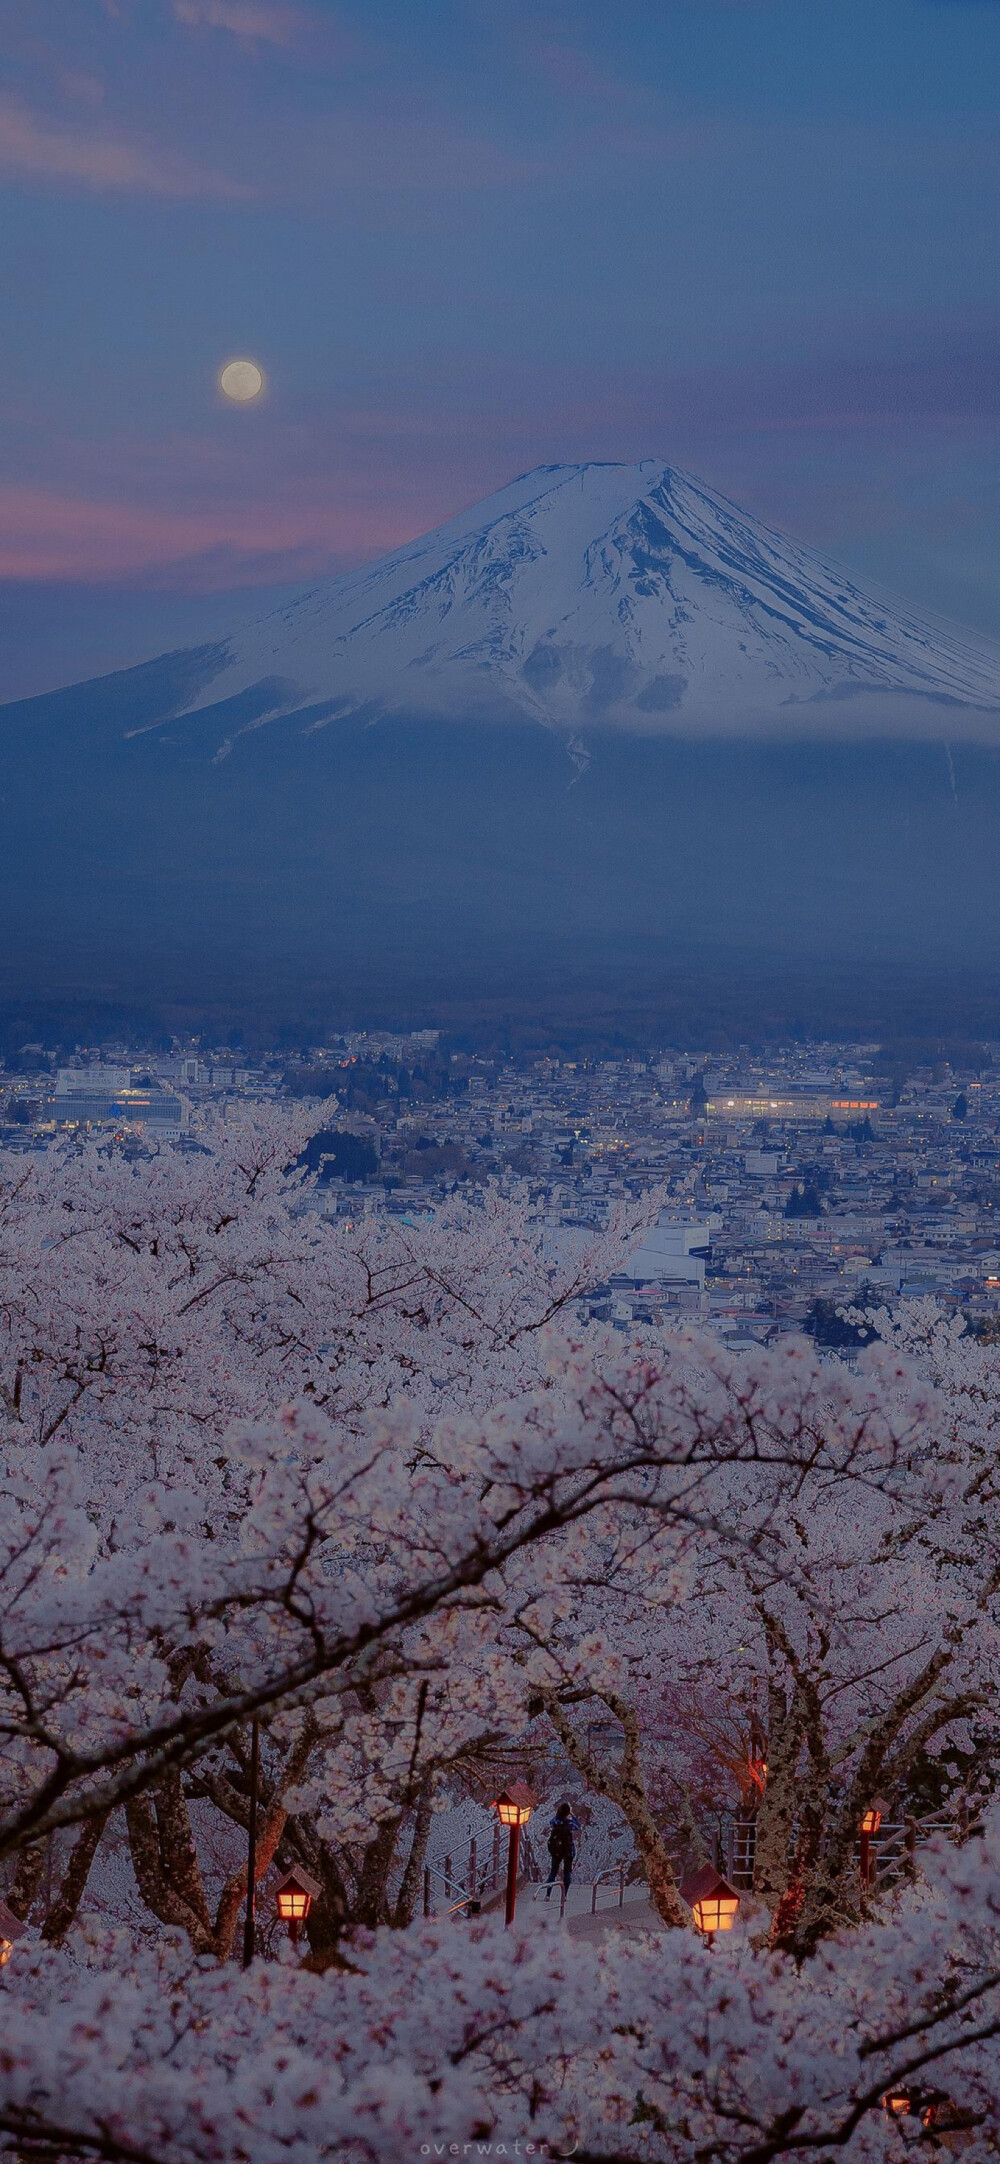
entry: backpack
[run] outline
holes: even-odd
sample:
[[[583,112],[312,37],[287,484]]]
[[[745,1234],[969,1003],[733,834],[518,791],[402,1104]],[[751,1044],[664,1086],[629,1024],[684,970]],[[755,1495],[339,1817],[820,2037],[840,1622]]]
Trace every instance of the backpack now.
[[[561,1822],[553,1825],[550,1831],[547,1845],[550,1858],[553,1862],[561,1862],[567,1858],[571,1858],[573,1853],[573,1845],[572,1830],[568,1822]]]

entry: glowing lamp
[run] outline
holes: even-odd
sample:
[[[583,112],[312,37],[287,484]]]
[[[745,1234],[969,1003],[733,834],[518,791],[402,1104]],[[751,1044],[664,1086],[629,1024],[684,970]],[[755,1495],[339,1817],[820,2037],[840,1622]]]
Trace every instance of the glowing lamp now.
[[[872,1838],[878,1831],[882,1823],[885,1806],[882,1798],[876,1797],[863,1812],[860,1822],[860,1875],[863,1892],[872,1885],[872,1865],[871,1844]]]
[[[26,1934],[27,1927],[7,1906],[4,1902],[0,1900],[0,1967],[6,1966],[10,1960],[15,1942]]]
[[[711,1866],[707,1864],[684,1882],[680,1889],[681,1897],[691,1909],[696,1927],[711,1938],[718,1932],[732,1930],[740,1905],[738,1892]]]
[[[284,1889],[277,1897],[277,1904],[280,1917],[285,1921],[302,1921],[306,1919],[311,1905],[312,1896],[302,1887],[295,1885]]]
[[[297,1944],[300,1924],[307,1919],[313,1900],[319,1896],[321,1889],[319,1883],[300,1867],[294,1867],[279,1881],[275,1891],[275,1901],[279,1918],[288,1924],[292,1942]]]
[[[899,2089],[887,2092],[882,2099],[883,2108],[889,2116],[906,2116],[911,2110],[911,2099],[908,2091]]]
[[[505,1928],[509,1928],[514,1922],[518,1872],[520,1833],[522,1826],[526,1824],[538,1800],[525,1782],[514,1781],[494,1800],[494,1808],[501,1824],[508,1829],[508,1857],[505,1904]]]
[[[764,1758],[751,1756],[748,1761],[748,1773],[751,1782],[762,1797],[766,1787],[768,1769],[767,1762]]]
[[[527,1823],[538,1800],[524,1782],[513,1782],[495,1800],[494,1807],[501,1824],[510,1827],[520,1827]]]

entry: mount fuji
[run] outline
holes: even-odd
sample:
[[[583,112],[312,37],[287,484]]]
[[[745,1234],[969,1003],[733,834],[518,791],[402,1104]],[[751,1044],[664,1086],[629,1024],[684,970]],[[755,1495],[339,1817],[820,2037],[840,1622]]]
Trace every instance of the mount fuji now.
[[[0,709],[0,779],[6,842],[0,857],[0,994],[76,994],[304,1014],[444,1011],[450,999],[517,1003],[574,985],[585,1008],[595,986],[651,993],[679,969],[700,981],[792,968],[801,982],[824,969],[883,987],[888,971],[1000,969],[1000,651],[874,598],[822,560],[660,461],[543,467],[378,563],[316,586],[230,638]]]
[[[815,555],[765,528],[709,489],[656,460],[633,466],[595,463],[539,469],[376,565],[312,589],[229,643],[212,699],[270,682],[281,703],[321,702],[312,727],[348,710],[470,719],[524,718],[573,732],[589,722],[648,731],[762,730],[787,734],[881,727],[904,733],[934,725],[935,706],[1000,717],[1000,656],[872,599]]]

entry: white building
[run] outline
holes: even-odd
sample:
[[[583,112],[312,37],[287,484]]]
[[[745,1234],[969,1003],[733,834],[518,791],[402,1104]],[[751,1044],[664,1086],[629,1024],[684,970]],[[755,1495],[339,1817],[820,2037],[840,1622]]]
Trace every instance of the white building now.
[[[685,1219],[668,1218],[662,1212],[659,1222],[644,1232],[640,1244],[625,1261],[625,1274],[634,1283],[683,1283],[697,1286],[700,1291],[704,1289],[706,1260],[711,1244],[712,1233],[721,1221],[717,1218]]]
[[[126,1067],[95,1065],[88,1068],[66,1068],[58,1070],[55,1087],[56,1099],[82,1095],[99,1095],[112,1098],[121,1090],[130,1088],[131,1082],[131,1069]]]
[[[169,1139],[186,1132],[191,1114],[187,1102],[176,1093],[153,1086],[133,1087],[128,1068],[95,1067],[88,1069],[63,1069],[58,1072],[50,1110],[52,1118],[60,1125],[103,1125],[136,1127]]]

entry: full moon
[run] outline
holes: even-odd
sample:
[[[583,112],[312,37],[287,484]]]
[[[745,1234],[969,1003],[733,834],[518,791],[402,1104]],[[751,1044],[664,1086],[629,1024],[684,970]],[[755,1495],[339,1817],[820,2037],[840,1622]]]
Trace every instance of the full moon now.
[[[258,396],[263,388],[264,376],[258,365],[249,359],[239,358],[231,361],[222,368],[219,378],[220,387],[226,397],[235,402],[242,403],[250,402]]]

